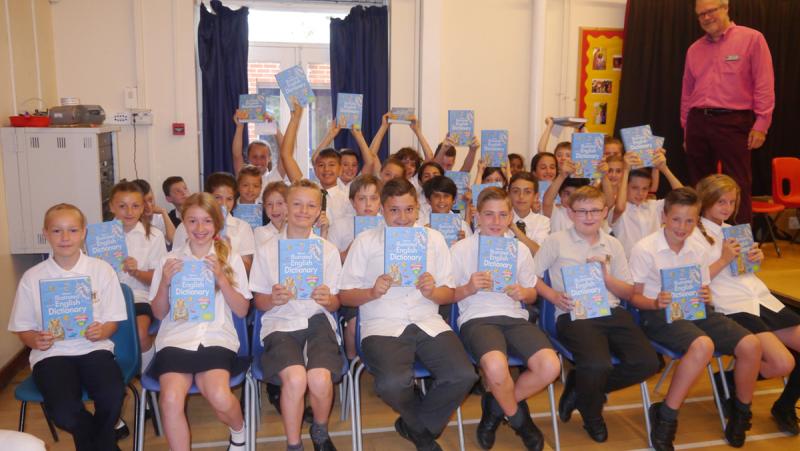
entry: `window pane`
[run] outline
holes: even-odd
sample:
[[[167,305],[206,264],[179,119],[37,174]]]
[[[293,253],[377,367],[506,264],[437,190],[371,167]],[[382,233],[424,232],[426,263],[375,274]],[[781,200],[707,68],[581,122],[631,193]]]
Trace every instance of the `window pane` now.
[[[328,44],[330,39],[330,18],[344,18],[348,13],[349,5],[344,5],[341,12],[306,12],[272,11],[260,10],[251,8],[248,15],[249,35],[249,42],[312,43]]]

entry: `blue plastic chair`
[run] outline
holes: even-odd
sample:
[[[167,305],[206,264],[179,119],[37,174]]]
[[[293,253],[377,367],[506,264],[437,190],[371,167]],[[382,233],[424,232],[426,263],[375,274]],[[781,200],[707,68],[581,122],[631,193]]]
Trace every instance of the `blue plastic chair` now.
[[[132,290],[126,284],[121,284],[126,306],[127,319],[118,323],[118,329],[111,338],[114,344],[115,359],[120,367],[124,381],[133,396],[134,404],[135,428],[138,420],[140,408],[138,391],[131,381],[138,374],[140,369],[141,357],[135,317],[134,298]],[[32,402],[40,403],[44,412],[52,435],[55,441],[59,440],[55,427],[44,410],[43,397],[34,382],[32,376],[29,376],[15,388],[15,398],[21,402],[18,431],[24,432],[27,403]],[[82,396],[84,402],[89,401],[89,397],[85,390]],[[134,447],[136,447],[136,437],[134,437]]]
[[[551,421],[554,435],[555,445],[555,450],[560,451],[560,440],[558,428],[557,413],[555,401],[554,388],[553,383],[548,384],[548,393],[550,408]],[[461,339],[460,329],[458,325],[458,320],[460,313],[457,302],[451,305],[450,320],[450,326]],[[519,357],[508,353],[507,358],[509,367],[517,367],[527,369],[527,364]],[[472,354],[467,351],[467,354],[474,365],[478,367],[478,362]]]
[[[663,371],[655,388],[656,391],[676,362],[685,355],[672,350],[654,340],[650,340],[651,344],[658,353],[668,357],[672,360]],[[715,380],[713,367],[710,361],[707,366],[707,370],[711,383],[713,395],[721,423],[723,433],[726,426],[724,411]],[[637,325],[640,324],[640,314],[638,309],[634,307],[626,301],[624,304],[633,317]],[[722,360],[723,354],[715,352],[714,357],[717,361],[721,373],[725,371]],[[724,393],[726,399],[730,397],[729,391],[725,377],[721,377]]]
[[[253,358],[250,369],[247,375],[245,389],[249,394],[245,397],[250,400],[248,424],[251,425],[248,431],[250,435],[249,440],[255,450],[256,442],[256,432],[260,425],[260,383],[265,382],[265,377],[261,359],[264,352],[263,343],[260,339],[264,311],[256,310],[253,320],[253,330],[251,346]],[[342,346],[339,347],[343,357],[342,379],[341,383],[349,387],[353,387],[352,376],[347,358]],[[351,418],[351,425],[352,447],[356,450],[356,426],[353,418]],[[344,390],[349,393],[345,398],[350,407],[350,412],[354,410],[352,388]],[[341,337],[343,332],[337,327],[337,333]],[[338,316],[335,312],[334,317],[339,325]]]
[[[353,421],[356,425],[355,429],[357,440],[357,446],[353,450],[363,451],[363,443],[361,418],[360,377],[365,369],[370,371],[363,357],[361,345],[360,312],[356,315],[356,337],[355,342],[356,346],[357,356],[352,362],[354,390],[353,389],[354,400]],[[456,412],[460,451],[465,451],[465,445],[462,414],[460,404]],[[423,366],[421,362],[415,361],[413,370],[415,379],[422,379],[433,376],[429,370]],[[424,380],[420,387],[424,395],[425,393]]]
[[[565,345],[559,340],[556,325],[555,306],[548,301],[540,297],[539,303],[541,316],[540,317],[540,326],[550,340],[554,347],[561,357],[574,363],[574,359],[573,355]],[[649,394],[646,381],[640,382],[640,389],[643,402],[643,411],[648,441],[650,436],[650,424],[648,408],[650,403],[649,398]],[[542,279],[548,286],[552,286],[549,275],[549,271],[546,271]],[[616,356],[612,356],[611,364],[615,365],[621,362]],[[563,359],[562,361],[562,370],[563,368]]]
[[[230,387],[232,388],[245,383],[246,375],[249,368],[250,358],[250,350],[245,318],[239,318],[236,314],[232,314],[233,322],[239,341],[238,357],[247,361],[248,365],[242,370],[235,374],[231,374],[230,381]],[[146,373],[149,368],[141,373],[141,383],[142,387],[140,404],[142,405],[146,402],[148,393],[160,391],[160,385],[157,378],[153,378]],[[143,408],[139,410],[139,417],[136,423],[136,451],[143,451],[145,428],[146,425],[144,419],[145,412]],[[196,394],[200,391],[194,382],[189,390],[189,394]],[[246,397],[244,405],[245,409],[244,416],[245,420],[248,415],[247,408],[250,404]],[[250,450],[253,445],[247,439],[246,444],[246,449]],[[157,413],[158,407],[156,403],[153,408]],[[245,427],[250,427],[246,423]]]

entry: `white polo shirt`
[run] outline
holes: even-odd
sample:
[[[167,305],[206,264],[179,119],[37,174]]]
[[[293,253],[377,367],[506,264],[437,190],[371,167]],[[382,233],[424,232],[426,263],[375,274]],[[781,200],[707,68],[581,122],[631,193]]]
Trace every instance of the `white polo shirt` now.
[[[568,207],[561,205],[555,205],[552,210],[550,218],[550,234],[562,231],[567,230],[573,227],[573,222],[569,217],[566,210]]]
[[[471,319],[495,316],[503,316],[528,320],[528,311],[521,306],[520,302],[514,300],[504,293],[489,291],[480,291],[475,294],[467,297],[458,302],[459,312],[458,323],[459,327]],[[451,251],[454,283],[458,286],[466,285],[473,273],[477,272],[479,248],[479,233],[453,244]],[[536,285],[537,279],[533,265],[533,259],[530,252],[521,252],[525,247],[518,242],[517,269],[517,276],[516,283],[525,288],[531,288]]]
[[[93,320],[102,323],[127,320],[127,312],[124,297],[115,271],[109,264],[100,259],[94,258],[81,253],[77,262],[72,269],[66,270],[59,266],[52,257],[28,269],[23,275],[17,288],[13,306],[9,320],[8,330],[12,332],[43,331],[39,281],[45,279],[54,279],[86,276],[90,278],[94,300],[93,309]],[[56,356],[78,356],[101,350],[114,351],[114,343],[109,339],[93,342],[85,338],[55,341],[47,351],[31,350],[29,360],[31,367],[45,358]]]
[[[432,337],[451,329],[438,313],[438,304],[423,296],[419,290],[413,287],[392,287],[384,296],[359,306],[359,310],[362,339],[372,335],[396,337],[400,336],[409,325],[414,324]],[[343,267],[339,290],[372,288],[377,278],[384,274],[384,235],[385,227],[381,226],[361,233],[353,242]],[[436,286],[454,287],[449,249],[442,235],[437,231],[425,228],[428,238],[427,254],[427,271],[433,276]]]
[[[136,259],[139,271],[147,271],[154,270],[158,265],[161,260],[167,253],[163,233],[154,227],[151,227],[151,233],[149,239],[145,233],[145,229],[142,223],[138,222],[134,228],[130,231],[125,233],[125,238],[128,254],[128,256]],[[122,271],[118,275],[120,283],[126,283],[133,291],[136,303],[145,303],[149,301],[149,294],[150,286],[143,283],[126,272]]]
[[[255,228],[253,231],[255,244],[257,252],[260,247],[266,244],[266,242],[274,236],[280,233],[280,232],[271,221],[269,224]]]
[[[705,248],[691,236],[685,240],[682,248],[677,254],[668,246],[663,228],[641,239],[631,250],[630,261],[630,268],[634,283],[644,283],[643,295],[654,300],[662,289],[660,270],[691,265],[700,265],[701,269],[702,285],[708,285],[710,281],[708,266],[704,264]]]
[[[225,221],[225,231],[226,235],[229,240],[233,253],[239,254],[241,256],[249,256],[255,254],[255,241],[252,229],[249,224],[242,220],[233,216],[232,214],[227,214]],[[173,245],[175,248],[182,247],[187,244],[188,236],[183,221],[176,229]]]
[[[632,284],[632,280],[624,250],[618,240],[601,230],[599,232],[599,237],[597,243],[591,244],[583,238],[572,228],[551,234],[544,242],[534,257],[535,274],[539,277],[543,277],[545,271],[549,271],[552,288],[560,293],[565,291],[561,272],[561,268],[586,263],[589,258],[598,257],[609,262],[608,269],[613,277]],[[608,294],[609,306],[613,308],[619,306],[619,300],[610,290]],[[556,317],[568,312],[556,308]]]
[[[765,284],[753,273],[747,273],[735,276],[731,272],[730,268],[726,266],[711,281],[712,300],[716,310],[723,314],[748,313],[759,317],[761,305],[773,312],[777,312],[784,308],[784,304],[773,295]],[[702,218],[701,220],[707,234],[714,239],[714,245],[709,244],[698,229],[692,237],[706,247],[705,262],[709,266],[720,258],[724,239],[722,228],[729,226],[728,224],[718,225],[708,219]]]
[[[214,301],[214,320],[205,322],[173,321],[171,311],[162,320],[155,342],[156,352],[166,347],[174,347],[195,352],[201,344],[205,347],[220,346],[237,352],[239,348],[239,339],[234,326],[232,312],[220,290],[216,290]],[[235,290],[248,299],[252,298],[248,285],[247,274],[239,253],[231,252],[227,260],[228,265],[232,268]],[[150,300],[155,299],[162,276],[163,267],[168,258],[201,260],[192,255],[189,243],[173,250],[164,257],[156,269],[152,281],[150,293]],[[207,255],[216,256],[213,245]]]
[[[327,189],[326,202],[326,214],[331,225],[337,221],[344,220],[346,221],[347,217],[355,214],[355,211],[350,203],[348,195],[337,185]]]
[[[157,228],[164,236],[166,233],[166,227],[164,221],[164,220],[161,214],[153,214],[152,218],[151,219],[151,226]]]
[[[551,219],[543,215],[530,211],[528,215],[521,219],[515,212],[513,222],[524,221],[526,228],[525,233],[527,237],[539,245],[541,245],[550,233]]]
[[[262,327],[259,340],[263,341],[265,337],[274,332],[290,332],[308,328],[308,320],[313,316],[320,313],[325,314],[330,323],[333,330],[337,331],[337,325],[331,313],[324,307],[310,299],[293,299],[283,305],[276,306],[266,312],[262,317]],[[275,236],[257,250],[251,270],[249,287],[251,291],[266,294],[271,294],[273,285],[279,283],[279,241],[286,238],[286,230]],[[332,295],[338,294],[339,279],[341,272],[341,261],[339,253],[334,245],[311,232],[308,238],[321,240],[323,244],[323,284],[329,287]]]
[[[612,229],[615,237],[622,243],[627,255],[630,256],[631,250],[638,241],[647,236],[658,231],[661,227],[661,219],[664,206],[664,199],[656,200],[648,199],[638,206],[628,201],[625,210],[615,223],[612,224]]]

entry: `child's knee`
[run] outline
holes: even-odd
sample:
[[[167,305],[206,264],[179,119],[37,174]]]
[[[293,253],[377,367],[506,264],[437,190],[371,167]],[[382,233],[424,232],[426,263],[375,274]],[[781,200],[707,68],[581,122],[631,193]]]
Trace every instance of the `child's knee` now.
[[[163,410],[180,410],[182,411],[185,405],[186,394],[179,390],[171,388],[162,387],[162,389],[159,395],[158,400],[159,404]]]
[[[279,376],[281,380],[281,387],[282,392],[286,391],[290,393],[304,393],[308,384],[306,371],[304,367],[299,365],[292,365],[280,371]]]
[[[545,379],[554,380],[560,373],[561,369],[561,365],[557,355],[552,349],[544,349],[534,354],[528,361],[528,369],[537,374],[542,375]]]
[[[762,350],[760,342],[755,335],[749,334],[741,339],[734,350],[735,356],[739,359],[747,358],[760,360],[761,358]]]
[[[204,395],[213,408],[218,411],[227,411],[232,405],[236,403],[236,398],[232,396],[231,388],[226,385],[220,385],[218,386],[214,386],[207,389]]]
[[[511,377],[508,365],[508,361],[499,353],[491,353],[484,356],[481,360],[480,364],[486,378],[489,383],[495,385],[499,385],[503,383]]]
[[[307,381],[309,390],[313,393],[318,394],[324,393],[332,391],[332,378],[330,370],[319,368],[311,369],[307,374]]]
[[[712,358],[715,348],[714,344],[710,337],[706,336],[700,336],[691,343],[686,353],[696,358],[707,362]]]

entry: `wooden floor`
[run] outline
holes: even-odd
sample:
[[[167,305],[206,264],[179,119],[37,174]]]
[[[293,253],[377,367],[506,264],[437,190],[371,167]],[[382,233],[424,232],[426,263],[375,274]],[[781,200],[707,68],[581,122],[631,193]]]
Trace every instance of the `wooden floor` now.
[[[609,441],[603,444],[592,442],[582,429],[580,416],[576,414],[570,423],[559,423],[562,450],[626,450],[647,448],[639,387],[632,387],[609,395],[604,415],[609,429]],[[731,449],[725,442],[711,395],[708,377],[704,375],[694,386],[680,414],[676,449]],[[365,451],[413,450],[412,446],[394,432],[393,425],[396,415],[375,396],[371,378],[366,372],[362,381],[363,442]],[[782,389],[780,380],[759,381],[753,404],[753,426],[744,449],[752,450],[800,449],[800,437],[788,437],[778,431],[768,411]],[[784,242],[781,246],[784,256],[777,259],[771,243],[763,246],[767,257],[760,275],[773,290],[800,299],[800,245],[790,245]],[[214,417],[203,398],[195,396],[190,399],[188,409],[193,435],[194,448],[226,450],[228,431]],[[258,433],[258,450],[284,450],[285,446],[280,419],[272,407],[265,402],[262,408],[261,429]],[[73,450],[71,436],[60,430],[61,441],[55,443],[51,436],[38,406],[29,406],[25,430],[46,441],[50,451]],[[13,389],[30,373],[26,370],[18,375],[10,385],[0,392],[0,429],[17,429],[19,404],[13,397]],[[546,449],[554,449],[554,438],[549,415],[546,391],[528,400],[535,422],[543,430],[547,443]],[[463,405],[466,448],[472,450],[479,449],[474,437],[476,425],[480,416],[479,396],[471,395]],[[334,442],[339,450],[351,450],[349,421],[339,421],[337,400],[330,426]],[[519,450],[524,448],[508,426],[501,425],[494,450]],[[445,450],[458,450],[457,429],[453,421],[438,441]],[[149,422],[146,429],[145,450],[168,450],[164,437],[156,437]],[[660,401],[669,381],[669,376],[657,394],[654,390],[658,374],[648,381],[652,401]],[[128,394],[123,415],[133,429],[132,403]],[[123,450],[131,449],[133,440],[129,438],[119,443]],[[561,391],[561,384],[556,382],[556,402]],[[313,446],[306,436],[305,445],[309,451]]]

